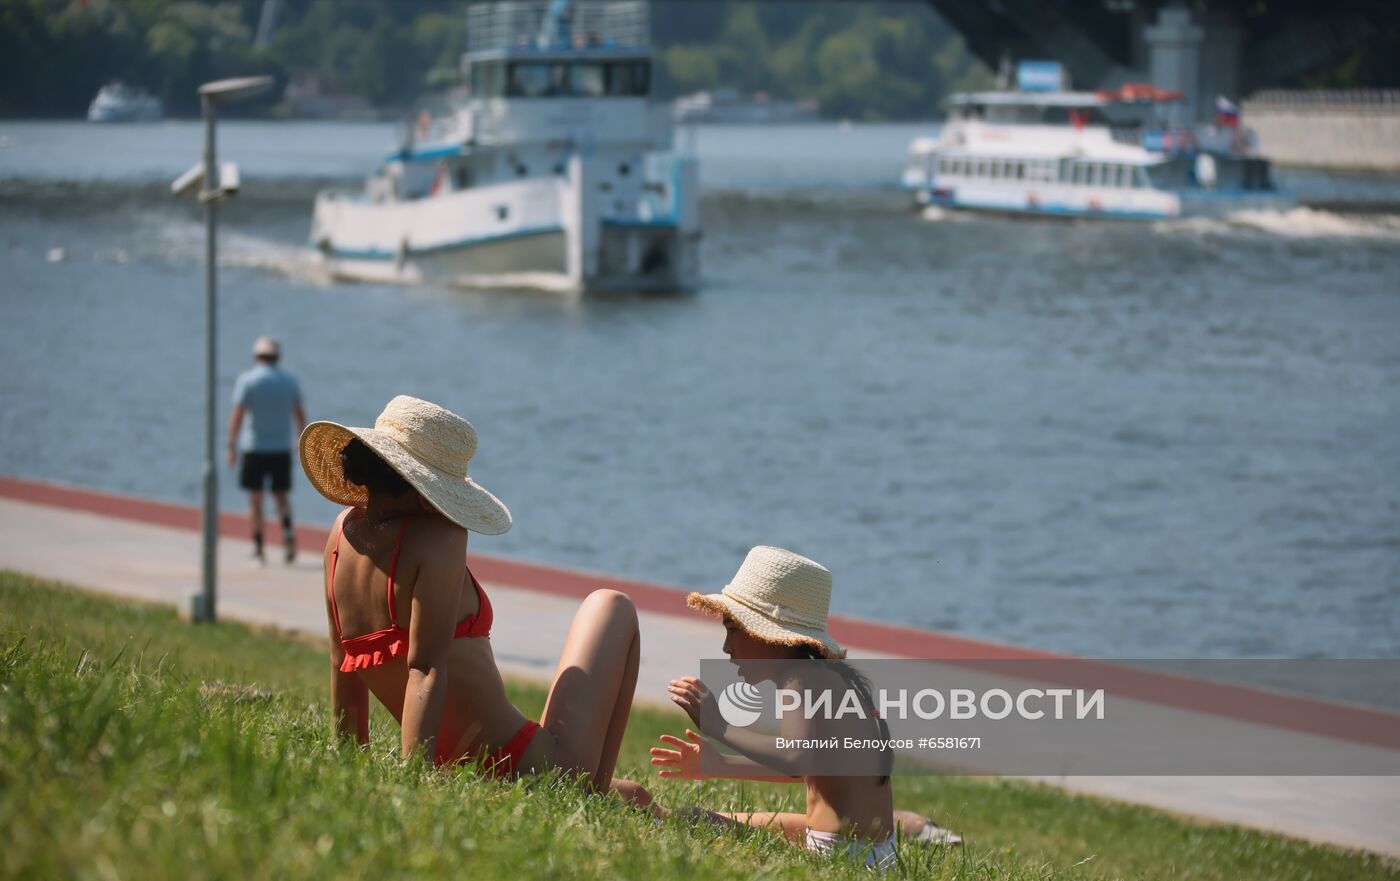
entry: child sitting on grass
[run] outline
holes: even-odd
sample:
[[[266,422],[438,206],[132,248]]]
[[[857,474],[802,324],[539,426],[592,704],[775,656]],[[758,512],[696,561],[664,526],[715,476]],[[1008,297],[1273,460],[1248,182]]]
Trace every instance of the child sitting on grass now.
[[[670,696],[702,731],[739,753],[725,756],[693,730],[686,729],[686,739],[664,734],[661,740],[676,749],[652,748],[652,762],[663,776],[690,779],[717,777],[806,784],[806,814],[775,812],[731,813],[691,810],[718,823],[771,828],[811,851],[826,854],[841,852],[871,868],[883,870],[894,867],[896,833],[926,841],[955,845],[961,840],[917,813],[894,810],[888,750],[881,757],[878,776],[818,776],[807,772],[814,757],[775,749],[774,739],[726,723],[713,695],[698,678],[687,677],[670,682]],[[803,664],[799,661],[840,661],[847,653],[826,631],[832,581],[828,570],[805,557],[773,547],[753,547],[734,579],[717,595],[690,594],[688,605],[723,619],[727,634],[723,647],[748,683],[777,677],[781,687],[820,692],[854,690],[864,706],[866,718],[856,723],[861,730],[843,732],[888,741],[888,726],[877,717],[868,681],[845,664]],[[783,736],[814,737],[835,733],[832,721],[787,721],[802,714],[786,714]],[[819,730],[798,730],[792,726],[824,726]]]

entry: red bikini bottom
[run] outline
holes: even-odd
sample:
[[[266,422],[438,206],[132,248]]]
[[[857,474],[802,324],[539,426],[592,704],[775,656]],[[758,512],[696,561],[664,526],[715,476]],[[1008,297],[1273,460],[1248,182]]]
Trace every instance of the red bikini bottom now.
[[[500,777],[510,777],[519,772],[524,753],[541,727],[537,722],[527,720],[523,726],[515,733],[509,741],[487,759],[483,766],[490,775]]]

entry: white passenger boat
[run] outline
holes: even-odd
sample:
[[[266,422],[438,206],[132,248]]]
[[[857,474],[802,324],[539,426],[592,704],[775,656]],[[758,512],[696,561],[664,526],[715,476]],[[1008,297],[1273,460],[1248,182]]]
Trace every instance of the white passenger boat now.
[[[653,101],[646,3],[524,0],[475,5],[469,9],[469,48],[464,60],[471,95],[446,116],[421,116],[401,147],[390,154],[360,193],[324,192],[316,198],[311,241],[334,276],[354,279],[402,282],[426,281],[471,286],[523,286],[574,291],[687,289],[698,284],[698,172],[693,156],[672,154],[671,107]]]
[[[108,122],[159,122],[163,116],[163,106],[161,101],[143,90],[118,81],[114,81],[103,86],[90,104],[87,117],[89,121]]]
[[[1253,134],[1239,125],[1238,111],[1223,101],[1216,125],[1190,127],[1171,124],[1182,95],[1143,85],[1128,85],[1110,92],[1081,92],[1025,86],[1044,82],[1044,76],[1023,76],[1018,90],[957,94],[950,99],[950,117],[937,137],[915,139],[901,183],[914,192],[920,204],[1003,213],[1133,219],[1215,216],[1250,210],[1285,210],[1295,205],[1291,195],[1274,187],[1269,161],[1257,153]]]

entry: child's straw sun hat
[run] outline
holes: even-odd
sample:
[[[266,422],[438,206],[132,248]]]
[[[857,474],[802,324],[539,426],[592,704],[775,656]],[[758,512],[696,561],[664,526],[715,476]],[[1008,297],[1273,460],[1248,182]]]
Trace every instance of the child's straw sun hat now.
[[[300,437],[300,457],[306,474],[319,493],[337,504],[364,507],[369,497],[364,487],[346,481],[340,459],[340,452],[352,438],[359,438],[410,484],[429,503],[447,519],[468,530],[489,535],[503,534],[512,526],[511,514],[503,503],[467,475],[467,465],[477,449],[476,431],[468,421],[438,405],[402,394],[390,401],[371,428],[349,427],[323,420],[308,425]]]
[[[828,614],[832,587],[831,573],[824,567],[807,558],[779,548],[759,546],[753,548],[732,580],[719,594],[690,593],[686,601],[691,608],[730,620],[744,631],[763,641],[783,645],[811,645],[829,659],[843,659],[847,651],[827,633]]]

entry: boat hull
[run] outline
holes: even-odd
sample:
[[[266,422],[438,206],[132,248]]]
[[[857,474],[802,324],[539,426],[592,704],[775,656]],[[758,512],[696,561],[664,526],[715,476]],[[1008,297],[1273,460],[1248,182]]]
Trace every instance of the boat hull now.
[[[1248,211],[1285,211],[1297,206],[1295,198],[1287,191],[1184,191],[1138,190],[1129,193],[1097,191],[1075,187],[1051,186],[1032,190],[984,187],[967,191],[960,188],[925,188],[916,190],[916,201],[923,206],[1009,215],[1120,220],[1156,220],[1199,217],[1221,217]]]
[[[566,175],[506,182],[410,201],[373,202],[325,193],[317,198],[311,239],[330,275],[340,279],[411,284],[426,283],[470,287],[527,287],[574,292],[687,290],[698,284],[698,218],[691,191],[678,184],[671,206],[658,205],[642,219],[611,219],[591,196],[598,191],[585,162],[575,157]]]

